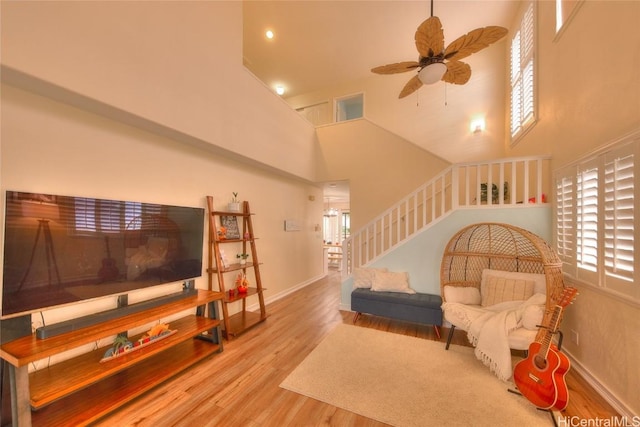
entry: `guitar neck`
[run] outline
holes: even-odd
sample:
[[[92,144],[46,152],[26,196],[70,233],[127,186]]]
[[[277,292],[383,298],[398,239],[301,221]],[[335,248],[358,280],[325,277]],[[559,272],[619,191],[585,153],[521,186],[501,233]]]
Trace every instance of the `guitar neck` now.
[[[545,329],[545,334],[540,344],[541,344],[538,356],[546,360],[548,355],[548,352],[550,348],[553,336],[557,331],[560,319],[560,315],[562,311],[562,307],[557,304],[554,308],[553,313],[549,322],[549,325],[545,325],[541,326]]]

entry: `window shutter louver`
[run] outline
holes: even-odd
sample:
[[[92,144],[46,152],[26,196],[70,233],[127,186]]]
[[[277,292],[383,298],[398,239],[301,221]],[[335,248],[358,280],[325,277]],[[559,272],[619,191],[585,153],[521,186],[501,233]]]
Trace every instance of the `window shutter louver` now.
[[[634,154],[626,152],[620,156],[610,156],[605,161],[604,194],[604,259],[606,275],[629,281],[633,281],[634,264]]]
[[[530,2],[523,16],[518,30],[512,39],[511,46],[511,71],[510,75],[511,89],[511,121],[510,128],[512,140],[518,137],[526,127],[535,121],[535,86],[534,50],[535,44],[534,23],[534,4]]]
[[[573,219],[574,209],[573,178],[565,176],[557,180],[556,185],[556,249],[559,256],[563,262],[572,263],[573,261],[575,249],[575,240]]]
[[[578,267],[582,268],[589,271],[596,272],[598,265],[598,234],[598,169],[595,167],[582,171],[578,174],[577,187],[577,257]]]

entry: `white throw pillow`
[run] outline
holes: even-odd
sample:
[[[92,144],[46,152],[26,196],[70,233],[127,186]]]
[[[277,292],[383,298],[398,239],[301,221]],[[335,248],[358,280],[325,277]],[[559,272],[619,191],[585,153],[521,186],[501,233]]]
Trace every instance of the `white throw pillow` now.
[[[471,286],[444,286],[444,298],[446,302],[454,303],[458,303],[470,305],[481,305],[481,297],[479,289],[475,287]]]
[[[524,328],[531,330],[537,330],[539,325],[541,325],[543,317],[544,311],[544,305],[528,305],[524,310],[522,315],[521,324]]]
[[[410,288],[409,285],[408,274],[405,272],[387,272],[376,270],[374,273],[374,277],[371,289],[372,291],[385,292],[395,292],[411,294],[415,294],[417,292]]]
[[[508,301],[522,301],[526,300],[532,296],[534,292],[534,281],[530,280],[515,279],[511,279],[495,276],[489,276],[482,293],[482,306],[489,306]]]
[[[480,289],[482,294],[484,294],[484,287],[489,276],[496,276],[510,279],[533,280],[535,284],[534,287],[534,293],[546,294],[546,278],[545,274],[528,273],[518,272],[511,272],[500,270],[484,269],[482,273],[481,285]]]
[[[353,278],[354,276],[353,285],[353,289],[361,288],[370,289],[374,278],[374,274],[375,270],[379,270],[385,272],[389,270],[386,268],[374,269],[376,268],[366,268],[362,267],[354,269]]]

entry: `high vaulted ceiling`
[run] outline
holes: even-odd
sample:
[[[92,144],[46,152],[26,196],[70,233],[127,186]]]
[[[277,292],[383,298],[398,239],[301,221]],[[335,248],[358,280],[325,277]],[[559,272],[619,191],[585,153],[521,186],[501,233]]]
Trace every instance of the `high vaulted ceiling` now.
[[[414,37],[417,27],[430,16],[431,1],[245,1],[243,5],[243,53],[245,66],[269,87],[281,84],[286,88],[285,99],[316,91],[323,91],[357,82],[365,93],[365,117],[411,142],[453,162],[495,157],[504,147],[504,77],[506,70],[506,42],[501,41],[463,60],[472,66],[471,80],[462,86],[439,83],[420,89],[417,93],[399,101],[397,95],[414,72],[382,76],[371,73],[372,67],[400,61],[418,60]],[[434,0],[434,15],[439,17],[443,26],[446,45],[475,28],[494,25],[510,28],[520,0]],[[469,122],[473,114],[488,115],[493,122],[486,125],[493,134],[484,135],[481,144],[477,136],[472,147],[462,146],[470,136]],[[267,28],[276,32],[272,41],[265,38]]]

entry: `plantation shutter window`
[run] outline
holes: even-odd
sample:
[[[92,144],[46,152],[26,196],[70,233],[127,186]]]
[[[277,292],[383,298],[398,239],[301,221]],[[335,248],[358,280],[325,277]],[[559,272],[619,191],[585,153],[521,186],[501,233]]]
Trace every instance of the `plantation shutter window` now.
[[[640,285],[636,271],[640,271],[639,257],[635,256],[636,250],[640,250],[634,231],[638,226],[636,213],[640,208],[638,189],[640,189],[640,175],[636,169],[636,161],[640,156],[640,130],[609,145],[587,158],[573,162],[554,172],[555,199],[554,234],[555,249],[563,263],[563,272],[565,276],[587,285],[592,285],[622,297],[640,301]]]
[[[529,2],[518,28],[512,39],[510,58],[510,81],[511,85],[510,108],[510,127],[512,142],[522,135],[535,121],[535,81],[534,52],[535,48],[534,15],[534,2]]]
[[[579,171],[577,177],[577,264],[580,276],[580,270],[594,272],[598,271],[598,167],[594,165]],[[583,273],[582,276],[589,276]]]
[[[562,176],[556,180],[556,250],[561,260],[565,263],[572,264],[574,259],[575,247],[574,205],[574,181],[573,176]],[[575,173],[575,168],[571,170]]]
[[[604,269],[607,279],[613,278],[628,282],[633,281],[634,273],[634,197],[635,161],[633,153],[627,148],[606,156],[604,168]]]

